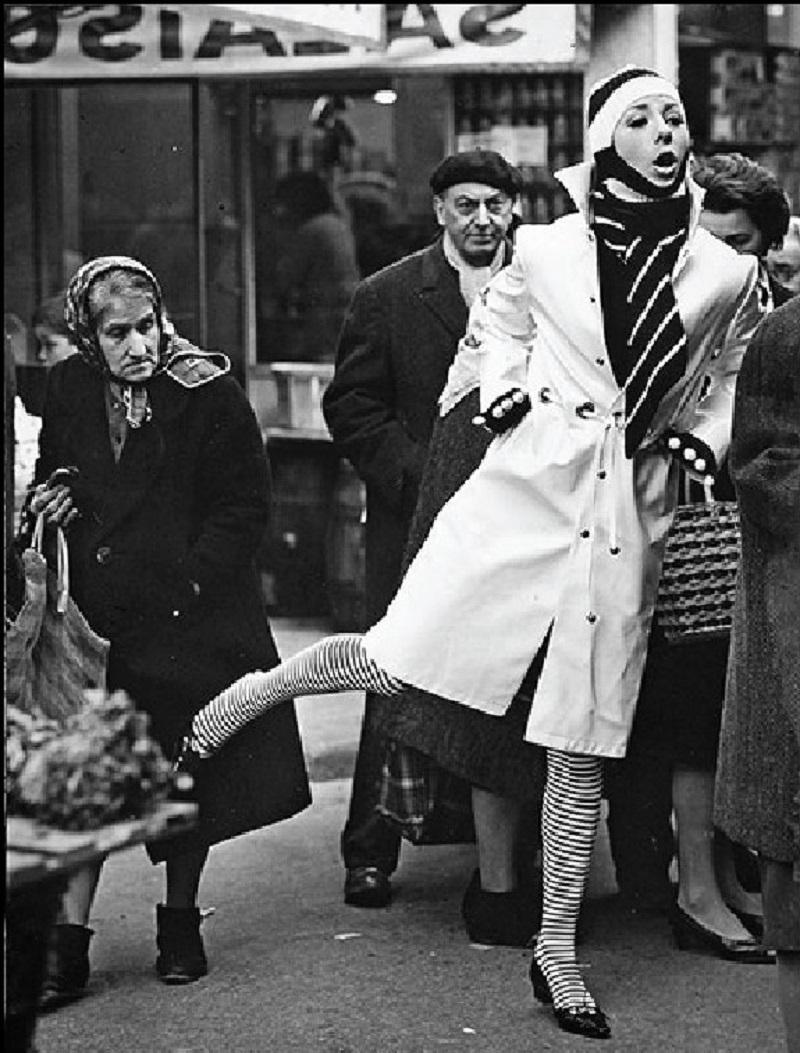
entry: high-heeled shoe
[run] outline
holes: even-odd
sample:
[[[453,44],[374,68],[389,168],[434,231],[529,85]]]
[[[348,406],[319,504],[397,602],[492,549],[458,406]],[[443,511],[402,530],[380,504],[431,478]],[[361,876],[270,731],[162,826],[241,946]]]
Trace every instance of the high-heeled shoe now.
[[[578,1007],[552,1007],[557,1024],[562,1030],[589,1038],[606,1039],[611,1037],[611,1031],[606,1016],[599,1007],[589,1008],[584,1006]],[[534,956],[531,961],[530,974],[534,995],[540,1003],[553,1006],[553,998],[548,981]]]
[[[670,916],[670,922],[677,947],[682,950],[706,950],[723,959],[751,964],[772,964],[776,961],[775,953],[767,949],[754,938],[738,939],[727,937],[713,931],[691,916],[676,904]]]
[[[745,912],[732,907],[728,907],[732,912],[759,943],[763,942],[764,930],[764,921],[763,916]]]

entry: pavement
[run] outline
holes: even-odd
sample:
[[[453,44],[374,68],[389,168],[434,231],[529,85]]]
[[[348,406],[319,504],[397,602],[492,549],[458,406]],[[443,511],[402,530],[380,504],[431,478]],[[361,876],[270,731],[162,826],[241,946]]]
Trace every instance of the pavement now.
[[[312,779],[313,804],[297,817],[215,847],[202,882],[200,906],[211,912],[202,925],[211,970],[207,977],[186,987],[165,987],[154,978],[154,906],[163,895],[163,868],[152,866],[140,846],[112,856],[106,865],[93,912],[92,975],[86,998],[38,1019],[36,1053],[517,1053],[587,1050],[587,1040],[558,1031],[550,1010],[533,1002],[528,977],[530,951],[470,945],[460,918],[460,900],[475,864],[474,845],[403,847],[390,908],[364,911],[343,905],[339,835],[345,819],[363,699],[356,693],[298,700],[297,711]],[[610,1018],[614,1036],[600,1048],[612,1053],[780,1053],[783,1049],[774,966],[746,966],[676,949],[663,918],[627,913],[616,894],[605,828],[602,823],[582,919],[584,938],[578,949],[593,993]],[[331,629],[323,621],[272,620],[281,654],[290,655]]]

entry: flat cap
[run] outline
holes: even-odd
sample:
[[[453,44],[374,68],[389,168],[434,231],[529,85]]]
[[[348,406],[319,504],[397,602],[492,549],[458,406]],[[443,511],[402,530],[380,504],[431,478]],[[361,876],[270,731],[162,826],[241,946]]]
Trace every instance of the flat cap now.
[[[522,188],[522,177],[517,168],[510,164],[497,152],[479,148],[450,155],[437,166],[430,177],[429,184],[434,194],[440,194],[449,187],[457,184],[470,182],[486,184],[503,191],[512,197],[516,196]]]

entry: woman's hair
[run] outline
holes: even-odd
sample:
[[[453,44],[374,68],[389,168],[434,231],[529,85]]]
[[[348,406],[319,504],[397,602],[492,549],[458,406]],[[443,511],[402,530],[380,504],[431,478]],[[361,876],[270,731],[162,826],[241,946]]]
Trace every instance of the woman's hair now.
[[[35,309],[32,315],[31,323],[34,330],[38,327],[45,328],[56,334],[71,338],[71,333],[67,325],[64,312],[65,304],[64,292],[62,291],[42,301]]]
[[[309,219],[319,214],[335,210],[334,200],[331,192],[323,178],[313,171],[295,171],[280,180],[275,189],[275,200],[283,204],[295,215],[302,219]]]
[[[790,216],[790,209],[787,197],[772,172],[740,153],[712,155],[698,160],[692,174],[693,179],[706,190],[702,207],[710,212],[727,213],[741,209],[746,212],[761,234],[765,249],[779,246],[788,228]]]
[[[94,324],[111,297],[119,296],[144,295],[156,306],[156,293],[151,283],[145,275],[121,268],[117,268],[103,273],[92,282],[87,297],[90,318]]]

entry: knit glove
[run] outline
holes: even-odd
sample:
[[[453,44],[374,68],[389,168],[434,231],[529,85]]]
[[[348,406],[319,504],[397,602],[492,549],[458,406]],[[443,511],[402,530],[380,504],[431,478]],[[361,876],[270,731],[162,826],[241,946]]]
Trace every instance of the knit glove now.
[[[704,483],[713,483],[718,471],[715,455],[707,444],[689,432],[678,432],[669,429],[665,434],[665,444],[669,452],[680,464],[690,477]]]
[[[531,402],[528,394],[518,388],[514,388],[495,399],[487,409],[485,413],[481,413],[472,418],[472,423],[485,428],[495,434],[501,434],[518,424],[530,410]]]

